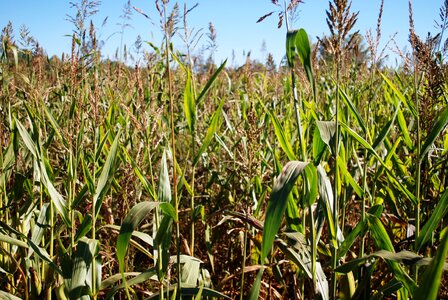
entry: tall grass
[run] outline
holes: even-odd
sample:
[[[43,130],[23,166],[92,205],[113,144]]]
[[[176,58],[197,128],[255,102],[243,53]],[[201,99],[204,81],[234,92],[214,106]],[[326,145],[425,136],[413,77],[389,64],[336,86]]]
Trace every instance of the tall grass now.
[[[98,7],[95,1],[78,1],[74,6],[72,50],[69,56],[49,58],[25,28],[21,29],[20,40],[15,40],[11,23],[2,32],[0,54],[0,231],[0,297],[32,299],[158,299],[245,298],[254,299],[410,299],[447,297],[445,263],[448,241],[446,232],[448,140],[446,129],[448,123],[446,50],[442,48],[448,8],[446,2],[441,10],[440,35],[423,40],[415,34],[411,17],[412,65],[404,57],[403,66],[396,69],[381,65],[377,49],[383,4],[380,9],[376,40],[366,49],[356,28],[357,12],[351,12],[350,1],[330,1],[327,17],[331,35],[320,39],[318,44],[311,44],[305,29],[295,29],[293,19],[302,1],[271,1],[276,10],[262,17],[259,22],[277,12],[280,26],[287,23],[285,62],[272,69],[272,59],[263,64],[249,58],[241,68],[212,63],[217,31],[210,25],[211,58],[202,64],[195,59],[194,46],[199,36],[187,27],[188,6],[181,15],[177,3],[155,0],[164,39],[132,67],[125,64],[127,53],[123,45],[119,61],[102,61],[95,27],[90,19]],[[185,47],[171,43],[183,23]],[[141,9],[135,8],[138,17],[147,16]],[[128,2],[122,33],[130,11]]]

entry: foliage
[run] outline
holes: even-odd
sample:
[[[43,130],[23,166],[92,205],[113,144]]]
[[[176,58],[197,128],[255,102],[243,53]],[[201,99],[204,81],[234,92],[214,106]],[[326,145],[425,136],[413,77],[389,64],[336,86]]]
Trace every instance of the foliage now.
[[[170,42],[180,21],[177,4],[169,12],[169,1],[156,1],[165,38],[160,48],[151,42],[152,51],[145,53],[145,63],[130,67],[120,61],[102,61],[92,22],[90,35],[80,41],[78,34],[86,31],[85,23],[97,9],[96,1],[84,1],[73,5],[80,11],[71,19],[76,28],[70,57],[47,59],[33,38],[36,52],[21,48],[14,39],[11,24],[3,30],[0,63],[0,298],[47,299],[201,298],[340,299],[419,298],[429,290],[431,299],[448,296],[445,258],[447,254],[448,150],[446,81],[435,80],[448,74],[442,53],[429,51],[432,44],[413,37],[415,68],[383,68],[368,55],[352,56],[353,46],[362,42],[348,33],[354,28],[358,14],[350,12],[349,1],[332,1],[327,15],[332,31],[324,50],[310,43],[305,29],[292,30],[289,16],[302,1],[271,1],[280,10],[279,19],[286,22],[286,65],[276,69],[248,59],[241,68],[210,64],[196,65],[191,53],[183,54]]]

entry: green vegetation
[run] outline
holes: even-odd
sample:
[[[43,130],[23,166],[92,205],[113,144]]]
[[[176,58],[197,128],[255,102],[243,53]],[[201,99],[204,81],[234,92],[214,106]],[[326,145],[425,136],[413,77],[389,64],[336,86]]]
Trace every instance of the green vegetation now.
[[[357,14],[350,11],[351,3],[346,0],[330,1],[326,17],[332,34],[311,45],[305,29],[293,29],[291,19],[301,1],[272,1],[279,17],[279,28],[285,23],[286,60],[276,69],[270,56],[264,65],[249,59],[238,69],[213,63],[216,34],[210,23],[211,56],[204,65],[196,62],[191,53],[197,35],[187,29],[188,7],[180,14],[179,6],[156,0],[165,39],[159,48],[154,44],[143,60],[131,67],[123,63],[128,51],[120,48],[118,61],[101,61],[94,24],[86,25],[97,8],[97,2],[84,0],[76,2],[71,56],[48,58],[26,29],[22,27],[20,40],[15,40],[11,23],[2,30],[0,54],[0,299],[216,299],[434,299],[448,295],[446,274],[448,191],[448,99],[447,41],[443,40],[448,21],[448,1],[441,9],[440,33],[423,40],[414,33],[410,4],[410,40],[413,51],[403,58],[403,66],[394,70],[384,65],[379,43],[383,5],[379,9],[377,36],[367,35],[368,48],[356,28]],[[187,53],[180,53],[171,42],[179,22],[184,22]],[[123,33],[131,6],[127,4],[121,27]]]

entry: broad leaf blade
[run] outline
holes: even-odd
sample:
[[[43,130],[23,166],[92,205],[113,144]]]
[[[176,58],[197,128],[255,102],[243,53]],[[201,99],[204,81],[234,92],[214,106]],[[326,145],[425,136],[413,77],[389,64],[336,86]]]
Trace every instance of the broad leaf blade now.
[[[437,299],[442,275],[445,262],[448,252],[448,226],[441,232],[441,241],[434,258],[429,268],[425,271],[422,282],[416,292],[415,299]]]
[[[187,76],[186,83],[184,91],[184,112],[188,127],[191,133],[194,132],[195,128],[196,114],[196,106],[194,97],[193,86],[191,78],[191,74],[189,70],[187,68]]]
[[[423,160],[425,156],[429,151],[432,146],[439,135],[447,125],[448,123],[448,105],[440,114],[439,116],[433,125],[431,130],[428,135],[424,145],[423,146],[421,150],[420,159],[421,160]]]
[[[149,202],[147,201],[136,204],[130,211],[124,219],[120,229],[120,232],[117,241],[117,257],[119,262],[120,268],[122,275],[124,272],[124,260],[131,236],[133,232],[141,222],[148,214],[151,210],[155,208],[158,204],[157,202]]]
[[[261,261],[263,264],[266,257],[267,257],[270,251],[276,235],[280,226],[286,208],[288,196],[292,189],[299,175],[304,172],[309,163],[298,161],[291,161],[285,165],[280,175],[275,180],[273,189],[271,194],[266,213],[266,217],[264,225],[261,252]]]
[[[438,226],[443,217],[445,216],[448,211],[448,188],[442,195],[436,207],[432,213],[429,219],[425,224],[422,229],[417,239],[416,246],[418,252],[423,245],[427,243],[430,239]]]
[[[93,199],[93,203],[95,210],[95,219],[96,219],[100,211],[102,204],[102,200],[109,187],[109,184],[113,176],[113,169],[115,164],[116,156],[117,158],[118,146],[119,138],[120,134],[117,134],[113,143],[110,150],[105,163],[103,166],[100,177],[99,177],[97,185]]]

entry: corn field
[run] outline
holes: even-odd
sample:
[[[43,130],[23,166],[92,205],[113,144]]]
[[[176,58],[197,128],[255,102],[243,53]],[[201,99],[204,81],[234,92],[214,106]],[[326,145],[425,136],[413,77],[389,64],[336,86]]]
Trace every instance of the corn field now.
[[[410,52],[402,55],[402,67],[392,68],[383,62],[379,45],[383,4],[379,9],[377,29],[365,43],[356,29],[357,14],[347,0],[331,0],[326,13],[330,33],[311,45],[306,29],[294,29],[289,17],[303,1],[271,1],[278,14],[266,13],[259,21],[277,16],[285,31],[285,57],[278,67],[249,59],[239,68],[213,62],[199,63],[189,51],[171,42],[179,22],[186,25],[187,11],[166,1],[155,1],[165,39],[157,46],[154,42],[142,61],[131,66],[122,60],[102,60],[95,27],[87,17],[75,20],[71,54],[49,58],[35,41],[31,50],[23,48],[13,36],[11,24],[4,28],[1,35],[0,68],[0,299],[448,299],[447,255],[448,169],[448,47],[444,32],[448,25],[448,2],[442,3],[440,32],[423,39],[415,33],[410,7]],[[77,8],[94,11],[94,1],[79,1]],[[213,26],[208,37],[214,42]]]

